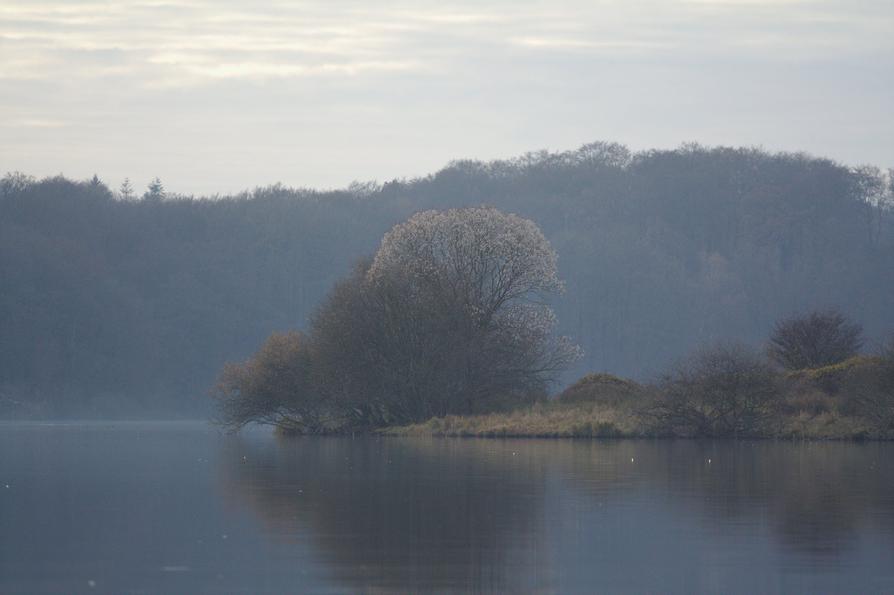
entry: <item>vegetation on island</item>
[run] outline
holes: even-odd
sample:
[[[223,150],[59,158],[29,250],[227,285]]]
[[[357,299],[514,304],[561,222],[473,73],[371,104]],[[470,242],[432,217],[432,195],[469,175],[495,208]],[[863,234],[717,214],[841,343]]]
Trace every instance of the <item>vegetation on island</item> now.
[[[313,314],[339,281],[350,276],[359,255],[375,253],[385,232],[415,212],[487,205],[535,222],[560,258],[557,272],[567,283],[564,293],[545,296],[557,319],[556,334],[571,336],[584,352],[560,377],[567,385],[593,369],[640,380],[653,379],[698,346],[731,339],[758,346],[784,315],[834,306],[867,329],[867,345],[873,346],[894,328],[894,266],[894,192],[891,174],[874,166],[849,165],[798,153],[772,153],[758,149],[687,145],[671,150],[632,151],[619,144],[598,142],[564,153],[537,152],[498,162],[457,161],[430,175],[325,191],[273,185],[227,196],[185,196],[157,179],[144,189],[128,182],[110,185],[99,178],[78,181],[59,176],[38,180],[16,172],[0,177],[0,417],[206,417],[212,408],[206,393],[226,361],[245,361],[273,332],[300,328],[310,340]]]
[[[557,256],[539,229],[531,221],[487,207],[420,212],[387,233],[373,259],[358,266],[351,276],[337,284],[313,317],[309,334],[273,335],[255,357],[243,364],[227,366],[214,392],[223,425],[236,429],[247,423],[270,423],[287,432],[318,433],[374,428],[419,421],[449,414],[471,414],[543,399],[556,375],[577,356],[577,349],[565,339],[552,336],[556,318],[542,297],[563,287],[557,276]]]
[[[862,330],[837,311],[818,311],[780,321],[769,341],[766,354],[741,345],[723,344],[697,351],[664,374],[658,382],[646,386],[608,374],[589,374],[560,394],[556,399],[511,411],[475,416],[448,416],[406,426],[383,429],[386,435],[423,436],[515,437],[757,437],[808,439],[894,439],[894,336],[874,355],[860,355],[856,350],[862,341]],[[780,362],[794,362],[798,353],[811,350],[838,354],[817,368],[784,367]],[[804,329],[803,343],[793,340],[788,331],[793,327]]]
[[[219,403],[219,423],[235,431],[247,423],[272,424],[285,433],[321,433],[374,430],[396,435],[623,437],[628,436],[894,438],[894,340],[875,357],[858,354],[864,341],[862,328],[838,310],[813,311],[777,322],[763,352],[739,343],[722,343],[695,351],[647,386],[608,374],[588,374],[551,401],[547,398],[549,385],[578,352],[565,338],[553,339],[554,315],[540,296],[563,288],[557,276],[557,255],[539,229],[530,221],[486,207],[421,212],[388,232],[375,256],[336,286],[313,317],[309,333],[273,334],[255,356],[242,364],[227,365],[213,394]]]

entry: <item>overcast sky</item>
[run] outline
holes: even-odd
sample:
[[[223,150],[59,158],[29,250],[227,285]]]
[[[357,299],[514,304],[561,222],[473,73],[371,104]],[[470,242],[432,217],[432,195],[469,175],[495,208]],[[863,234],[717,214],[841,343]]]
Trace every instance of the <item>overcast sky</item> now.
[[[128,175],[139,189],[157,174],[171,190],[190,193],[228,192],[279,181],[295,186],[338,187],[356,180],[387,180],[431,173],[455,158],[505,158],[535,149],[566,150],[594,140],[620,141],[635,149],[676,146],[685,141],[806,151],[854,164],[894,165],[894,0],[657,0],[547,1],[269,2],[237,0],[57,2],[3,0],[0,4],[0,172],[18,170],[38,176],[60,173],[82,179],[96,172],[114,188]]]

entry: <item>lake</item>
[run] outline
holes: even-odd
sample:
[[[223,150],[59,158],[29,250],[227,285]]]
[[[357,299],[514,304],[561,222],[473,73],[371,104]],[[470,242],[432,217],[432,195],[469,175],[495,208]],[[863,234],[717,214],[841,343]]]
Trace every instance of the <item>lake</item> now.
[[[894,593],[894,443],[799,443],[764,441],[645,441],[498,440],[343,437],[280,439],[261,429],[230,437],[203,423],[0,423],[0,593],[228,593],[350,592],[727,593]]]

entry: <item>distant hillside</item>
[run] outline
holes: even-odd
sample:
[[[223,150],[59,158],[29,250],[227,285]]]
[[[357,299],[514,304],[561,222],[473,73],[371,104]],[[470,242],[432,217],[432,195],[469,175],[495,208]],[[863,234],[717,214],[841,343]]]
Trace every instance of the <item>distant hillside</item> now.
[[[484,203],[534,219],[556,247],[568,292],[555,304],[561,328],[585,349],[585,358],[568,379],[585,371],[605,371],[645,379],[696,345],[724,337],[761,342],[777,317],[808,308],[836,305],[863,324],[871,338],[894,329],[894,220],[890,177],[871,167],[855,168],[800,154],[771,154],[758,150],[686,146],[676,150],[632,153],[620,145],[596,143],[568,153],[535,153],[504,162],[456,162],[429,177],[329,192],[269,187],[235,196],[207,198],[168,196],[159,188],[139,200],[123,200],[99,181],[77,182],[58,177],[35,181],[21,175],[7,175],[0,184],[0,415],[193,415],[207,411],[206,392],[224,361],[246,358],[273,329],[303,328],[310,313],[336,279],[344,275],[356,260],[374,251],[384,231],[417,210]]]

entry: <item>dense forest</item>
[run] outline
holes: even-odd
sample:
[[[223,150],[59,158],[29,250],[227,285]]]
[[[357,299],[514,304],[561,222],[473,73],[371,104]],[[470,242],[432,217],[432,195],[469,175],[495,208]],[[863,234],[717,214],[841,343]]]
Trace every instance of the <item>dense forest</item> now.
[[[82,182],[56,177],[37,181],[21,174],[7,174],[0,184],[0,415],[201,415],[209,410],[208,390],[224,362],[247,358],[273,330],[303,329],[327,291],[361,259],[374,253],[384,232],[419,210],[485,204],[535,220],[557,252],[566,290],[554,303],[561,334],[571,336],[585,352],[567,379],[598,369],[645,380],[696,346],[725,338],[761,343],[778,318],[811,308],[838,307],[865,327],[870,342],[894,330],[894,197],[890,174],[873,167],[856,168],[801,154],[773,154],[757,149],[707,148],[695,145],[635,153],[618,144],[596,143],[565,153],[539,152],[500,162],[458,161],[425,178],[355,185],[335,192],[271,186],[233,196],[193,197],[175,195],[156,182],[141,197],[106,186],[99,178]]]

